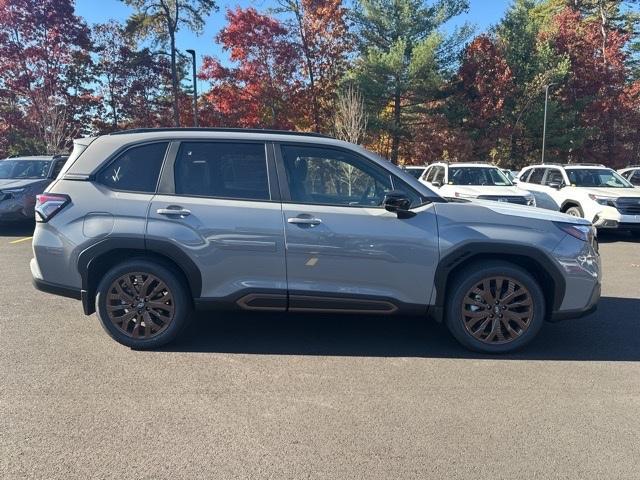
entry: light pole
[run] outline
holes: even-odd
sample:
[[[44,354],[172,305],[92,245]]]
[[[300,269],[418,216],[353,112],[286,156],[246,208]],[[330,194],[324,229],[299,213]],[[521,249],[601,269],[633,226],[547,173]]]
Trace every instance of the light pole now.
[[[198,116],[197,93],[197,83],[196,60],[196,53],[194,49],[187,49],[186,52],[191,54],[192,58],[193,78],[193,107],[194,123],[194,127],[198,127]]]
[[[556,85],[553,83],[548,83],[545,88],[545,102],[544,113],[543,128],[542,151],[542,156],[541,163],[544,164],[545,162],[545,156],[546,138],[547,116],[548,106],[549,90],[551,86]]]

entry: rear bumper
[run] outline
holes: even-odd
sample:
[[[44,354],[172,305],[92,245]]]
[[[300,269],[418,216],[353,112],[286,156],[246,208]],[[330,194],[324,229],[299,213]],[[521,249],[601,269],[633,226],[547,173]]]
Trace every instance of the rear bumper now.
[[[593,313],[597,310],[598,304],[601,294],[601,284],[597,283],[594,288],[589,301],[587,305],[582,309],[553,312],[549,320],[551,322],[557,322],[565,320],[581,318]]]
[[[37,278],[33,278],[32,281],[35,288],[40,291],[51,294],[74,299],[81,300],[81,290],[70,287],[57,284],[45,281]]]

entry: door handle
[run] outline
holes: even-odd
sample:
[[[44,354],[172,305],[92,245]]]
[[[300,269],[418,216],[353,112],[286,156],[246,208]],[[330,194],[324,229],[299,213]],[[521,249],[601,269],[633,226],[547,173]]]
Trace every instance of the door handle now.
[[[160,208],[156,210],[157,214],[169,216],[176,216],[185,217],[190,215],[192,211],[176,206],[170,206],[167,208]]]
[[[302,225],[316,226],[322,223],[322,220],[317,218],[309,217],[293,217],[287,219],[287,222],[291,224]]]

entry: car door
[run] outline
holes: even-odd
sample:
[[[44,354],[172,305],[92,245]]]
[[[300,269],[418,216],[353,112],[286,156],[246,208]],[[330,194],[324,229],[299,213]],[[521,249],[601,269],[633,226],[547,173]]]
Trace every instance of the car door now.
[[[365,312],[393,312],[404,306],[424,313],[432,291],[434,274],[438,259],[438,239],[436,218],[432,204],[420,207],[413,218],[403,220],[381,207],[385,194],[392,190],[403,190],[412,200],[412,205],[419,205],[422,199],[414,190],[377,163],[346,149],[287,143],[277,150],[278,172],[283,197],[289,302],[290,310],[356,311]]]
[[[146,240],[149,246],[169,243],[188,256],[201,272],[201,302],[237,304],[243,308],[279,310],[286,310],[286,278],[282,213],[272,156],[266,153],[272,146],[263,142],[233,141],[194,141],[174,142],[164,167],[159,189],[150,206]]]
[[[542,185],[546,169],[542,167],[535,167],[529,172],[520,177],[519,187],[528,191],[535,197],[537,206],[543,208],[549,208],[550,200],[544,191]]]
[[[536,198],[537,206],[543,208],[554,210],[559,210],[562,204],[563,194],[561,190],[567,186],[561,168],[547,168],[543,177],[539,190],[539,194]]]

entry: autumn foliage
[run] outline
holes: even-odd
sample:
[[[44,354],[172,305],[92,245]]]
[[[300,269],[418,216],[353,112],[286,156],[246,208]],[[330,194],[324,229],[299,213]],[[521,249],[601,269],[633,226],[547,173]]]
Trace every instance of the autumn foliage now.
[[[637,18],[620,1],[588,2],[569,0],[514,0],[499,23],[487,32],[471,36],[469,30],[444,28],[449,20],[468,10],[468,0],[353,0],[274,0],[271,10],[236,7],[225,11],[225,27],[211,40],[220,46],[224,55],[203,57],[200,70],[199,125],[206,126],[274,128],[337,133],[346,118],[357,118],[362,128],[355,136],[368,147],[398,162],[420,164],[442,159],[492,161],[502,166],[519,167],[540,158],[545,89],[549,90],[546,155],[551,161],[598,161],[616,167],[640,162],[640,40]],[[123,0],[135,10],[127,22],[110,21],[89,27],[74,11],[74,0],[0,0],[0,156],[56,152],[68,149],[73,138],[128,128],[193,124],[190,62],[180,51],[191,46],[175,44],[180,28],[201,31],[216,3],[212,0],[180,0],[178,18],[161,8],[165,1]],[[358,111],[345,111],[347,103]]]

